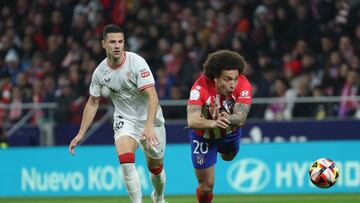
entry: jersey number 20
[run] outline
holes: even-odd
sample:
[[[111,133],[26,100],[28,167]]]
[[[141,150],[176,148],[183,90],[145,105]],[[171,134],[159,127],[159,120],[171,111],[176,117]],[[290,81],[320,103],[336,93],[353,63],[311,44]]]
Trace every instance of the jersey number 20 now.
[[[209,145],[208,143],[200,142],[196,140],[193,140],[193,144],[194,142],[196,146],[195,147],[193,153],[196,154],[207,154]]]

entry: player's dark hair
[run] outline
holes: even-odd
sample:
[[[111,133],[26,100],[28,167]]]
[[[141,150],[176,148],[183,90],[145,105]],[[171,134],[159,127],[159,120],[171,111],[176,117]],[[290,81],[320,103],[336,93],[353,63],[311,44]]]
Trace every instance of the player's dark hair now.
[[[105,40],[106,40],[107,34],[110,33],[124,33],[123,29],[118,26],[113,24],[108,24],[110,25],[106,25],[103,30],[102,35],[102,39]]]
[[[237,52],[226,50],[220,50],[213,53],[209,54],[204,64],[204,73],[208,78],[212,80],[216,78],[220,77],[221,72],[224,70],[238,70],[240,75],[242,73],[245,65],[245,61],[243,57],[239,54]]]

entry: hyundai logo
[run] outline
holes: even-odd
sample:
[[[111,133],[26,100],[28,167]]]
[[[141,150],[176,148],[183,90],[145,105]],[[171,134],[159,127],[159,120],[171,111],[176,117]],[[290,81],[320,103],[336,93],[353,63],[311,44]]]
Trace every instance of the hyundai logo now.
[[[269,169],[267,165],[260,160],[256,159],[249,158],[251,159],[243,159],[232,164],[229,168],[227,174],[227,178],[228,182],[233,189],[239,192],[250,193],[260,191],[266,187],[269,183],[271,174]]]

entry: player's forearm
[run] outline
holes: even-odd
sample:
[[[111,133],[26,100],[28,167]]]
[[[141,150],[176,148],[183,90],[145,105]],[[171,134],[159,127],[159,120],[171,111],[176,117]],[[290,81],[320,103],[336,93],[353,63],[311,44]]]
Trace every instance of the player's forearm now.
[[[212,120],[209,120],[201,116],[202,107],[198,105],[189,105],[187,108],[187,117],[188,127],[194,129],[203,129],[214,128],[215,124],[216,126],[216,121]]]
[[[229,116],[229,119],[232,126],[240,127],[244,126],[246,119],[247,118],[238,114],[233,114]]]
[[[157,112],[158,105],[159,101],[157,95],[158,94],[149,94],[148,107],[147,119],[146,124],[148,126],[152,126],[154,125]]]
[[[234,108],[234,113],[230,115],[229,114],[229,119],[232,126],[240,127],[244,126],[245,122],[247,118],[248,113],[250,109],[250,105],[246,104],[236,104]]]
[[[92,99],[90,97],[84,109],[83,114],[81,125],[79,130],[79,134],[84,135],[87,130],[92,122],[95,116],[99,105],[97,100],[95,101]]]
[[[204,119],[206,118],[200,117],[194,118],[188,117],[187,122],[188,120],[188,127],[194,129],[205,129],[214,128],[215,124],[216,126],[216,121],[212,120]]]

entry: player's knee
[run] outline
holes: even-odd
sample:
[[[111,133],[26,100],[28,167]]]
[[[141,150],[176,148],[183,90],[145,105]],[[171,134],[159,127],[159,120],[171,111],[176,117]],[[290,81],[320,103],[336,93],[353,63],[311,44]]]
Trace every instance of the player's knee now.
[[[214,186],[214,182],[210,181],[205,181],[203,182],[199,182],[199,186],[198,187],[200,191],[201,192],[203,193],[212,192]]]
[[[163,164],[161,164],[154,166],[149,166],[148,164],[148,168],[151,173],[155,175],[158,175],[162,172],[163,168]]]
[[[120,164],[131,163],[135,163],[135,154],[133,153],[123,153],[125,154],[120,154],[118,158],[119,158]]]
[[[222,159],[225,161],[232,161],[235,157],[237,153],[231,153],[229,154],[221,154]]]

